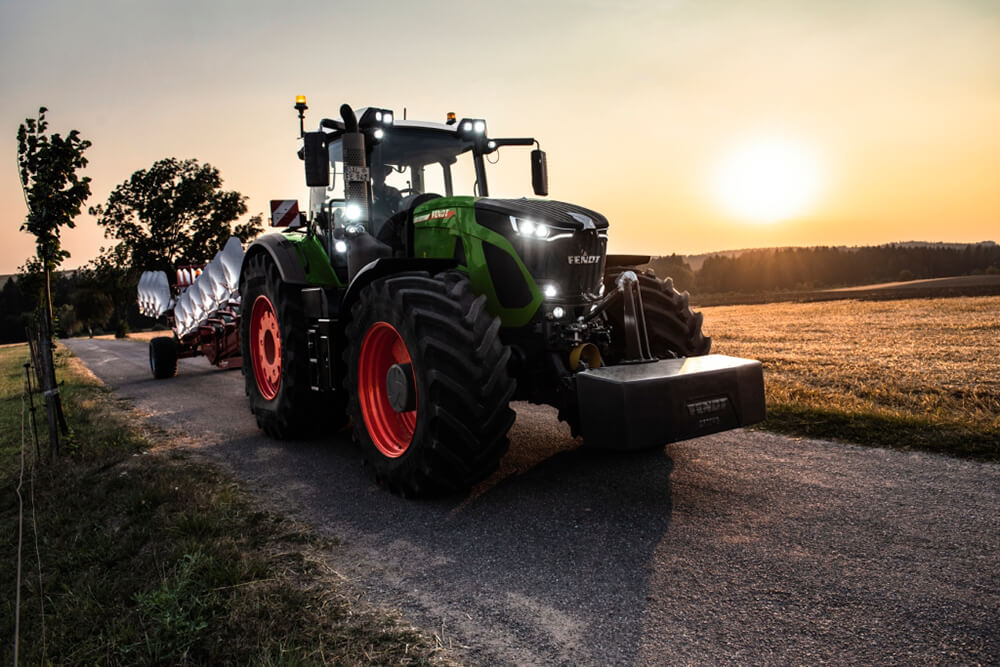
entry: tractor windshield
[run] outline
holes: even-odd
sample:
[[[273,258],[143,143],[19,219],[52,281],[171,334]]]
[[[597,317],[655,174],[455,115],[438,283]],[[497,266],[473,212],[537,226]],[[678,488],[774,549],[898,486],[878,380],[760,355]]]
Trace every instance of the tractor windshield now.
[[[394,128],[372,151],[373,190],[377,192],[380,186],[394,189],[403,194],[433,193],[445,196],[476,194],[475,162],[472,143],[458,138],[454,133],[431,129],[405,128]]]
[[[417,121],[400,121],[377,137],[373,134],[368,137],[367,161],[370,172],[371,199],[370,212],[372,228],[377,231],[385,221],[401,209],[408,197],[423,194],[442,196],[486,196],[490,191],[486,182],[486,165],[498,163],[500,156],[494,147],[485,153],[476,148],[474,141],[460,136],[451,126]],[[512,197],[523,189],[522,177],[515,177],[509,166],[496,173],[498,189]],[[335,180],[344,173],[343,142],[339,138],[329,142],[329,157]],[[333,196],[338,196],[338,187],[333,187],[310,194],[310,210],[316,210]],[[499,140],[519,142],[500,145],[529,145],[533,139]],[[504,160],[507,165],[515,165],[520,159]],[[524,174],[520,167],[516,173]]]
[[[476,194],[476,173],[472,142],[461,139],[453,132],[431,127],[416,127],[396,126],[381,141],[373,146],[368,157],[372,178],[373,194],[379,199],[379,191],[387,187],[404,195],[411,194],[433,193],[445,196]],[[342,144],[339,140],[329,145],[331,166],[338,175],[343,170]]]

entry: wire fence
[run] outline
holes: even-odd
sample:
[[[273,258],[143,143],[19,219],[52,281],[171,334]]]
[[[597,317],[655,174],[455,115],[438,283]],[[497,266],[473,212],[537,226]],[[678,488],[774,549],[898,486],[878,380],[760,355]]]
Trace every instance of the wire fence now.
[[[35,499],[35,481],[37,468],[41,460],[41,451],[34,400],[35,386],[32,369],[36,378],[40,372],[37,363],[38,357],[36,348],[32,345],[31,360],[24,364],[25,378],[22,386],[21,407],[21,420],[20,465],[17,485],[15,490],[18,500],[18,536],[16,564],[15,623],[13,643],[14,665],[19,664],[22,574],[22,558],[24,543],[24,528],[25,500],[23,492],[25,471],[27,466],[29,474],[28,500],[29,504],[31,526],[38,578],[38,597],[40,608],[40,643],[42,650],[42,662],[46,661],[45,638],[46,634],[43,579],[39,543],[39,535]],[[34,447],[29,448],[28,443],[29,426]]]

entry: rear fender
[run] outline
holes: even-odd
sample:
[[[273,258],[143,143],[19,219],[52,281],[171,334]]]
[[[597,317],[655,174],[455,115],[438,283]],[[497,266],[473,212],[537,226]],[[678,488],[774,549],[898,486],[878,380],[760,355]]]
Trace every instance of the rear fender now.
[[[279,233],[264,235],[255,240],[247,250],[244,256],[241,271],[241,279],[245,272],[246,267],[251,258],[263,253],[269,255],[278,269],[282,281],[289,284],[304,285],[309,284],[304,266],[295,248],[295,244]]]

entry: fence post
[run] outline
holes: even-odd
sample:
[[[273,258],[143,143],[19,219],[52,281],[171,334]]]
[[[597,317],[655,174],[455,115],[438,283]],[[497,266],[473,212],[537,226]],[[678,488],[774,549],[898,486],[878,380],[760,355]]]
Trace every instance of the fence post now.
[[[52,351],[53,346],[47,317],[44,312],[40,319],[39,336],[37,348],[38,357],[41,363],[40,378],[46,407],[51,457],[59,455],[59,440],[61,404],[59,397],[58,387],[56,383]]]
[[[33,398],[34,392],[34,384],[32,380],[31,367],[31,361],[24,363],[26,385],[29,402],[29,407],[30,419],[33,432],[33,437],[35,456],[35,462],[40,461],[39,441],[37,429],[37,420],[36,409]]]

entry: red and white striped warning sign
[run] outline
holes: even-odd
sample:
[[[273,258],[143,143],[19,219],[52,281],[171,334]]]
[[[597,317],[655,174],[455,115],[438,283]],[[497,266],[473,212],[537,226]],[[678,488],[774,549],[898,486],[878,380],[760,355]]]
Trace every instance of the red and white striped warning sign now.
[[[271,225],[274,227],[284,227],[297,221],[299,214],[298,204],[297,200],[270,200],[271,212]]]

